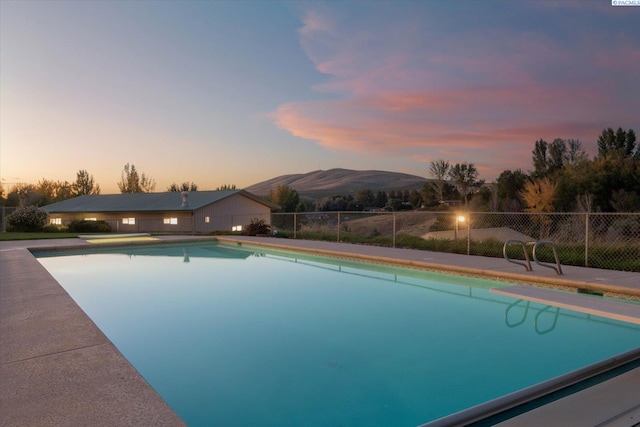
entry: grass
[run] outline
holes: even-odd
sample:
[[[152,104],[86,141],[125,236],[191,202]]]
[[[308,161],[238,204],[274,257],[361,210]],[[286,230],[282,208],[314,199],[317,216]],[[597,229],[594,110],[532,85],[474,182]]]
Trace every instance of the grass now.
[[[594,245],[589,249],[589,267],[625,271],[640,272],[640,258],[637,245],[628,244],[613,247]],[[467,254],[467,241],[463,239],[454,240],[440,239],[432,239],[426,240],[419,237],[402,234],[397,234],[395,246],[399,248],[415,249],[462,254]],[[584,254],[584,245],[558,244],[557,248],[562,265],[585,266]],[[346,232],[340,232],[340,238],[341,242],[390,247],[394,244],[391,236],[372,235],[367,236]],[[6,232],[0,234],[0,241],[46,239],[77,238],[79,233],[58,233],[44,232],[28,233]],[[490,257],[503,257],[503,243],[493,239],[488,239],[483,241],[471,241],[469,247],[470,255],[476,255]],[[318,231],[297,232],[297,239],[332,241],[337,241],[337,233]],[[541,247],[538,257],[541,262],[554,263],[552,251],[547,247]],[[508,252],[511,259],[523,259],[521,248],[510,246]],[[293,231],[279,230],[278,237],[293,238]],[[208,233],[209,235],[222,234],[229,235],[228,231],[223,233]],[[530,260],[533,258],[529,248],[528,248]]]
[[[74,238],[78,238],[78,233],[62,233],[40,232],[2,232],[0,235],[0,241],[25,240],[48,239],[55,239]]]
[[[640,272],[640,259],[638,246],[633,244],[613,246],[594,245],[589,248],[589,267],[623,271]],[[467,239],[423,239],[419,237],[403,234],[397,234],[395,243],[395,247],[399,248],[416,249],[448,253],[467,254]],[[562,265],[585,266],[585,250],[582,244],[557,244],[557,250]],[[482,241],[470,240],[469,245],[469,254],[488,257],[503,258],[503,242],[493,239],[487,239]],[[392,247],[393,243],[392,236],[368,236],[358,235],[347,232],[340,232],[340,242]],[[306,231],[297,233],[297,239],[332,241],[338,240],[336,232]],[[537,254],[540,261],[546,263],[555,264],[552,250],[547,246],[542,246]],[[524,259],[521,248],[515,245],[509,247],[507,253],[511,259],[520,260]],[[293,233],[289,231],[278,230],[281,237],[293,238]],[[527,247],[529,257],[533,263],[531,246]]]

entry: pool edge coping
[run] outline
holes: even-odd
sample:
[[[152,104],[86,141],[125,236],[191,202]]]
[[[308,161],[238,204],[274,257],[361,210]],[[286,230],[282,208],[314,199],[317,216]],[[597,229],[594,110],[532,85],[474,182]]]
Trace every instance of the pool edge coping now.
[[[50,425],[69,424],[107,426],[116,425],[152,425],[176,427],[187,426],[180,417],[124,356],[114,344],[63,288],[37,260],[32,251],[39,248],[28,244],[0,251],[0,262],[4,266],[0,287],[3,291],[0,299],[4,349],[0,366],[0,425]],[[44,310],[42,302],[56,298],[57,305],[43,304],[49,308]],[[54,250],[61,250],[70,245],[48,246]],[[76,243],[75,248],[87,249],[92,246]],[[43,341],[43,330],[48,337]]]
[[[287,251],[301,252],[364,261],[426,270],[461,274],[466,275],[479,276],[483,278],[521,283],[534,286],[556,286],[573,290],[604,292],[614,295],[621,295],[640,298],[640,289],[634,289],[627,287],[604,283],[596,283],[588,281],[580,281],[566,278],[548,277],[523,273],[516,273],[491,269],[476,268],[457,265],[448,265],[443,263],[408,260],[384,256],[380,256],[316,248],[302,248],[298,246],[251,240],[217,236],[216,240],[220,242],[229,243],[247,244],[251,246],[265,247]],[[463,257],[468,255],[454,254]]]

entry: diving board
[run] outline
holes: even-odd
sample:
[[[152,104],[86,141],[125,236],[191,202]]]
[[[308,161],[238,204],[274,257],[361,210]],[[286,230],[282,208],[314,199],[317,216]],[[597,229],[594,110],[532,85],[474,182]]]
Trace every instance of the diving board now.
[[[492,293],[539,303],[604,317],[636,324],[640,324],[640,305],[632,303],[610,300],[574,293],[560,291],[533,286],[523,285],[516,285],[512,286],[491,289]]]

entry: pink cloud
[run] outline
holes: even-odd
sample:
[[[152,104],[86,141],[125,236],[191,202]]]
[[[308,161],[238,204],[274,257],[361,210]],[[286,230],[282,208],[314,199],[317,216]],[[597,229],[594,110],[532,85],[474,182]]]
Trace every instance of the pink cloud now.
[[[612,73],[629,81],[638,81],[632,70],[640,69],[640,49],[625,42],[614,48],[592,36],[586,36],[587,44],[563,47],[545,33],[517,33],[508,38],[498,29],[482,34],[461,33],[441,42],[412,19],[410,26],[393,23],[370,30],[348,25],[326,12],[314,10],[306,15],[300,32],[301,44],[319,72],[328,75],[330,80],[316,87],[319,91],[337,93],[338,99],[289,103],[280,106],[271,116],[278,126],[296,136],[313,141],[326,148],[380,156],[403,153],[414,159],[450,158],[454,162],[473,161],[488,173],[514,168],[529,169],[531,162],[531,151],[537,139],[552,140],[557,137],[580,139],[593,154],[593,143],[603,127],[624,125],[638,119],[631,110],[620,105],[621,98],[640,99],[640,86],[622,88],[607,76]]]

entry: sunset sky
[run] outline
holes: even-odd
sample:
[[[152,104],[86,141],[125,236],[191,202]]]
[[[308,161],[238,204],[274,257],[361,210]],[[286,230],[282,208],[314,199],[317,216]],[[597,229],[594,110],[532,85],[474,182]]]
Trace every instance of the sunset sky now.
[[[156,191],[164,191],[173,182],[194,181],[204,191],[227,183],[243,187],[280,175],[335,168],[404,172],[427,177],[429,161],[474,162],[483,180],[492,181],[505,169],[532,170],[531,152],[537,139],[571,138],[581,140],[590,156],[596,153],[595,141],[604,127],[640,130],[640,7],[615,7],[610,0],[550,1],[234,1],[0,1],[0,6],[0,174],[5,190],[15,182],[37,183],[41,178],[74,181],[78,170],[86,169],[106,193],[116,193],[123,166],[128,162],[157,181]]]

